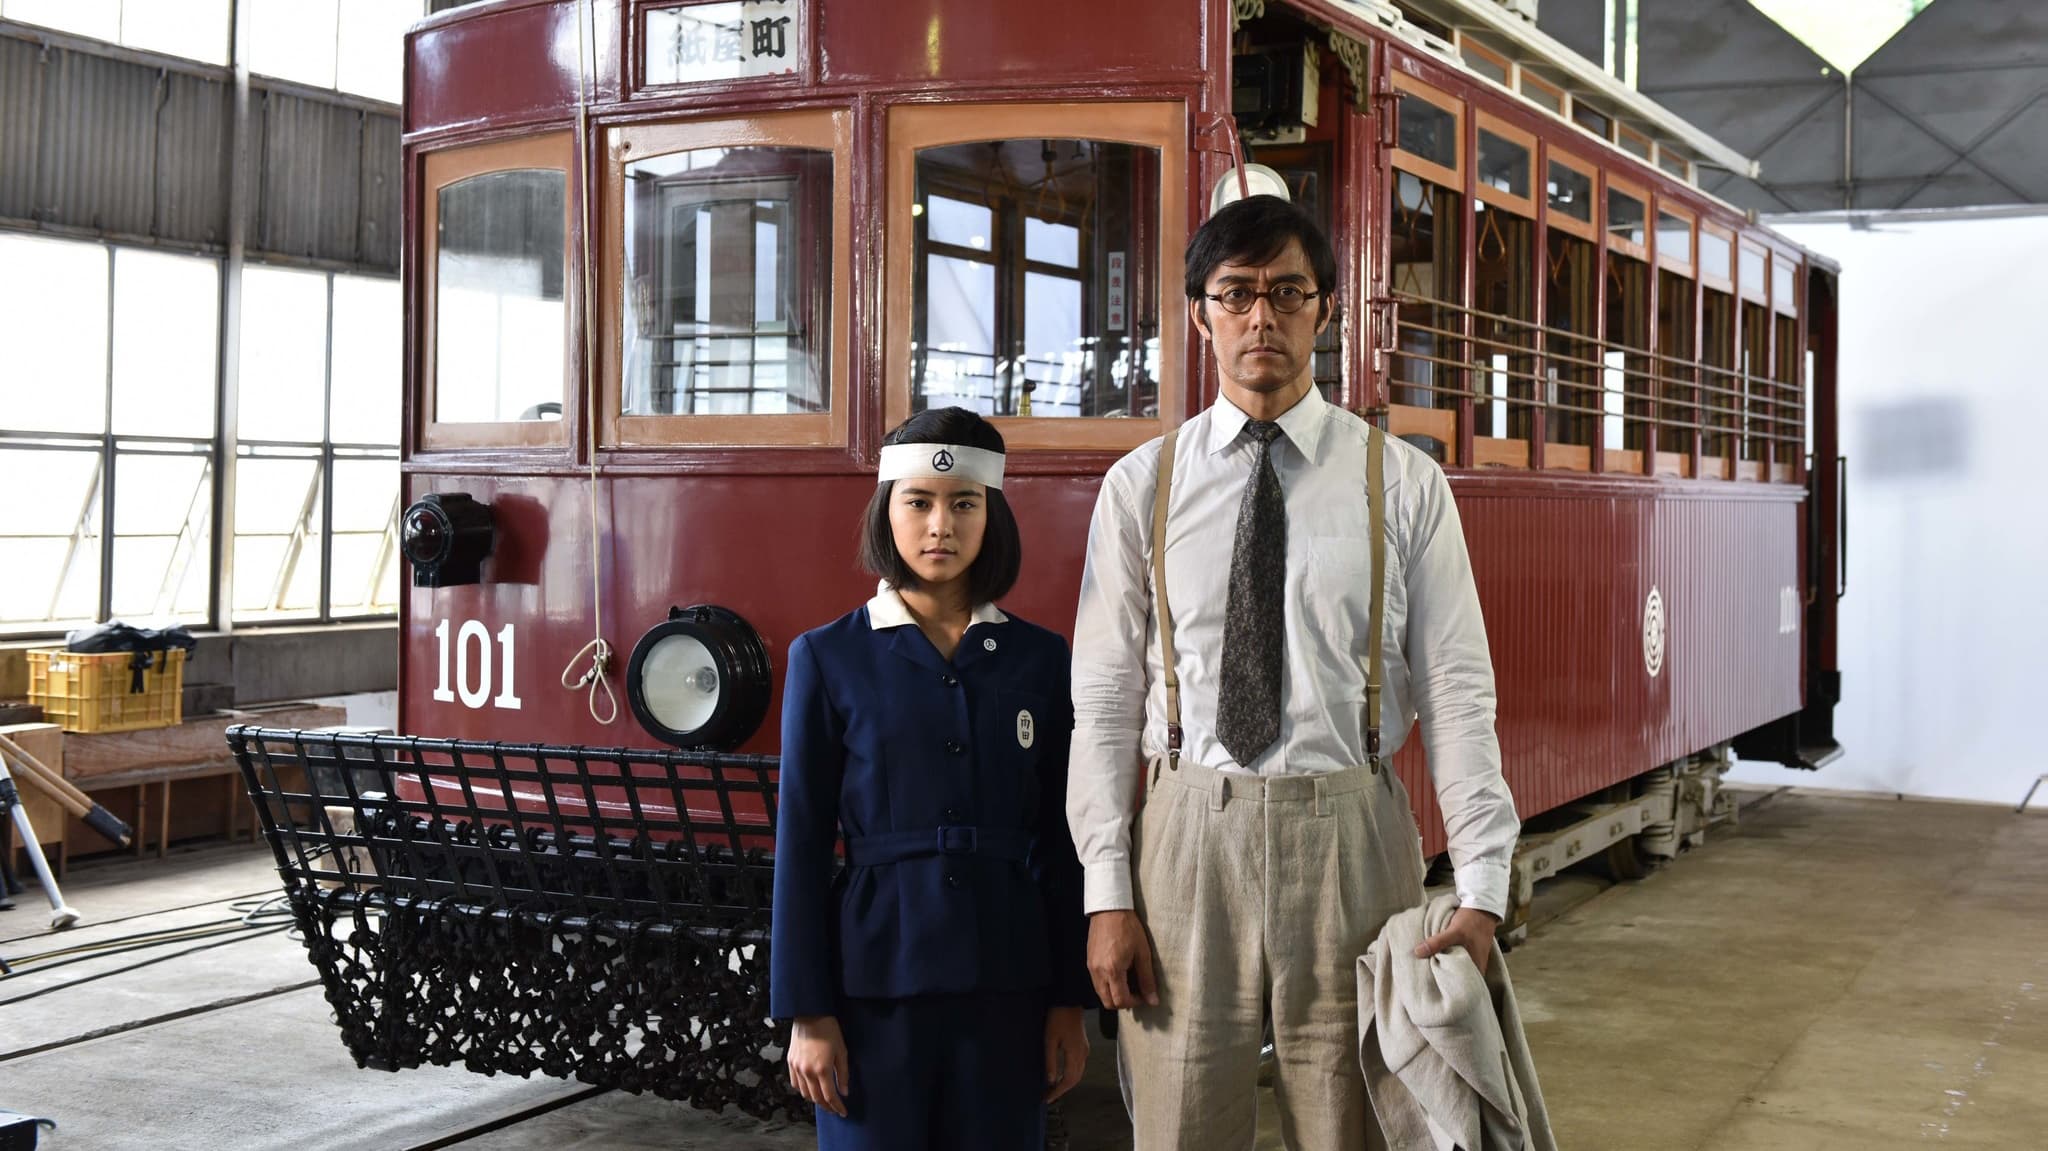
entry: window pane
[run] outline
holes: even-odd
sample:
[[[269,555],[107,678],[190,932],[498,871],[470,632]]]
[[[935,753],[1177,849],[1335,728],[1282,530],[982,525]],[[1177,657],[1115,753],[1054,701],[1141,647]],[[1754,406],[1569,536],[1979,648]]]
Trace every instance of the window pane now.
[[[1074,139],[1024,139],[960,144],[919,151],[915,202],[925,208],[913,284],[912,409],[959,404],[987,415],[1102,418],[1156,415],[1157,268],[1143,237],[1157,235],[1159,152],[1152,148]]]
[[[825,150],[785,147],[695,149],[628,164],[626,226],[630,240],[623,293],[629,316],[624,412],[631,415],[815,413],[829,410],[832,156]]]
[[[1520,143],[1481,129],[1478,135],[1478,174],[1480,182],[1520,198],[1528,198],[1532,158],[1530,150]]]
[[[1651,142],[1649,138],[1622,125],[1616,129],[1616,141],[1623,150],[1643,160],[1649,160],[1651,156]]]
[[[336,616],[366,614],[376,609],[375,597],[380,580],[379,563],[392,564],[384,533],[344,534],[337,532],[332,546],[332,573],[330,579],[330,611]]]
[[[1645,208],[1642,200],[1609,187],[1607,197],[1607,234],[1642,245],[1646,240],[1646,227]]]
[[[0,14],[7,19],[73,33],[110,42],[119,41],[121,0],[6,0],[0,7]]]
[[[29,536],[52,535],[68,537],[75,531],[89,500],[97,501],[98,453],[89,451],[43,450],[0,448],[0,493],[34,493],[34,497],[8,500],[4,520],[0,520],[0,536]],[[7,573],[0,569],[0,583]]]
[[[334,87],[335,77],[338,0],[250,0],[253,6],[249,63],[250,71],[319,87]]]
[[[1701,274],[1725,280],[1731,278],[1731,244],[1729,239],[1710,230],[1702,229],[1698,237]]]
[[[1460,149],[1456,116],[1414,93],[1410,93],[1398,103],[1398,146],[1401,150],[1438,165],[1453,169],[1457,168]]]
[[[230,28],[230,0],[126,0],[121,5],[121,42],[127,45],[220,65],[227,65]]]
[[[28,539],[0,537],[0,566],[8,575],[0,581],[0,626],[34,624],[49,620],[71,545],[71,540],[47,537]],[[93,546],[90,565],[96,584],[98,572],[98,548]],[[12,630],[27,630],[18,626]]]
[[[327,280],[323,274],[251,266],[244,270],[238,436],[244,440],[319,442],[323,436],[327,334]]]
[[[1070,225],[1047,222],[1034,217],[1026,219],[1026,254],[1028,260],[1070,267],[1078,267],[1080,233],[1078,228]]]
[[[1603,139],[1610,138],[1612,122],[1610,118],[1588,106],[1575,101],[1572,110],[1573,121]]]
[[[920,199],[926,205],[928,238],[933,242],[968,247],[985,251],[990,250],[994,213],[989,207],[931,193]]]
[[[337,274],[333,282],[333,326],[334,340],[331,383],[330,437],[338,444],[397,444],[399,437],[402,396],[402,315],[398,281]]]
[[[39,630],[59,623],[84,621],[96,616],[100,570],[98,456],[94,452],[0,449],[0,491],[36,493],[35,498],[14,500],[0,524],[0,630]]]
[[[532,169],[484,174],[439,189],[436,321],[436,420],[448,422],[487,422],[559,418],[564,389],[564,243],[566,175],[558,170]]]
[[[1669,151],[1660,145],[1658,156],[1658,164],[1663,170],[1681,180],[1689,180],[1688,164],[1684,157]]]
[[[122,453],[117,459],[114,472],[115,536],[179,534],[192,519],[202,523],[206,517],[205,502],[201,498],[209,463],[204,456],[160,456]]]
[[[1745,244],[1740,251],[1740,285],[1743,290],[1761,292],[1765,286],[1765,256],[1762,250],[1751,248]]]
[[[245,535],[290,533],[307,514],[318,466],[318,460],[245,458],[238,461],[234,486],[235,530],[238,538]]]
[[[1593,198],[1591,177],[1587,174],[1552,160],[1549,164],[1548,185],[1548,202],[1551,210],[1590,224],[1593,218]]]
[[[1526,72],[1521,75],[1520,91],[1524,95],[1551,112],[1562,115],[1564,111],[1563,95],[1561,90],[1538,80]]]
[[[1505,87],[1508,83],[1508,70],[1496,56],[1489,52],[1477,50],[1472,46],[1466,45],[1461,47],[1461,56],[1467,66],[1479,74]]]
[[[123,248],[115,251],[113,354],[113,429],[116,433],[211,438],[214,434],[217,373],[219,271],[214,260]]]
[[[341,459],[334,462],[334,501],[332,522],[335,532],[381,532],[394,521],[400,471],[396,460],[359,460]]]
[[[1780,259],[1773,262],[1772,267],[1773,303],[1779,306],[1796,308],[1794,268],[1789,261]]]
[[[1675,259],[1690,266],[1692,262],[1692,224],[1690,220],[1659,210],[1657,225],[1657,246],[1660,257]]]
[[[336,85],[339,89],[398,104],[402,94],[403,36],[409,26],[423,15],[422,0],[349,0],[340,10],[336,67]]]
[[[99,433],[106,428],[107,306],[108,249],[98,244],[45,240],[0,233],[0,350],[0,426],[21,430]]]
[[[147,536],[116,539],[111,608],[113,616],[146,621],[169,611],[183,573],[173,570],[177,539],[170,537]]]
[[[1390,369],[1392,403],[1421,408],[1456,408],[1465,387],[1461,341],[1441,333],[1457,331],[1463,317],[1450,306],[1462,300],[1461,220],[1465,217],[1461,195],[1399,169],[1393,173],[1391,246],[1392,288],[1396,298],[1397,350]],[[1407,437],[1443,464],[1454,446],[1434,436]]]

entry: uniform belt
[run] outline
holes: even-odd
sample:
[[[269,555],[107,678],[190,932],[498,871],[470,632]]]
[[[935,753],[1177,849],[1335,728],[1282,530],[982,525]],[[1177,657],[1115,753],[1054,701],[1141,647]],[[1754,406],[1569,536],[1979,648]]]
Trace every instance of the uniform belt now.
[[[1019,862],[1028,861],[1036,838],[1026,830],[1015,828],[983,828],[971,826],[940,826],[932,829],[896,832],[850,837],[846,841],[848,866],[874,866],[935,855],[975,855]]]

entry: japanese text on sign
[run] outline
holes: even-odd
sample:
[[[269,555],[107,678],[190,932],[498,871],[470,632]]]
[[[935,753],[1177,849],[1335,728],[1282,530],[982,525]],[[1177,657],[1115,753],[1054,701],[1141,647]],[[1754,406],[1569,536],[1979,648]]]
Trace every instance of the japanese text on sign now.
[[[804,56],[802,0],[745,0],[649,10],[646,14],[644,48],[645,82],[650,85],[685,84],[796,73]]]
[[[1125,274],[1125,252],[1114,251],[1107,254],[1106,318],[1104,327],[1111,332],[1122,332],[1125,328],[1125,307],[1126,297]]]

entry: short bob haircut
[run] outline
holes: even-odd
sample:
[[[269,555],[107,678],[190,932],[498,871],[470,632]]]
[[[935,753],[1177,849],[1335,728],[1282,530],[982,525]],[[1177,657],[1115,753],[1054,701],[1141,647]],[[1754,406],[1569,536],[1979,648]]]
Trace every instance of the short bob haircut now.
[[[1021,569],[1021,539],[1015,518],[1000,489],[986,489],[986,525],[981,550],[967,572],[970,599],[976,604],[996,602],[1012,589]],[[909,418],[884,438],[883,445],[941,443],[976,447],[999,453],[1007,451],[1001,433],[979,415],[961,407],[926,410]],[[920,581],[897,549],[889,516],[895,481],[878,483],[864,514],[859,556],[861,568],[897,589],[916,588]]]
[[[1208,280],[1220,264],[1262,265],[1279,257],[1290,240],[1298,242],[1311,268],[1319,294],[1319,316],[1328,314],[1338,282],[1337,260],[1331,244],[1314,218],[1296,203],[1270,195],[1255,195],[1228,204],[1203,223],[1189,242],[1185,257],[1185,289],[1188,299],[1206,302]]]

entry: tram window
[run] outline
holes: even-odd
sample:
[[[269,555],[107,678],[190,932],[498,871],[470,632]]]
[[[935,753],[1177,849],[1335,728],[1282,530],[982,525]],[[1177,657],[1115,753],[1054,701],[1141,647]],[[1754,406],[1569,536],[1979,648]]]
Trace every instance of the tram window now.
[[[623,391],[622,416],[780,415],[829,412],[833,395],[829,380],[832,152],[801,146],[698,147],[627,163],[624,173]]]
[[[1706,287],[1703,291],[1700,351],[1701,387],[1706,409],[1705,430],[1703,435],[1701,476],[1726,477],[1726,462],[1732,453],[1732,434],[1737,425],[1741,394],[1740,381],[1734,374],[1734,301],[1729,292]]]
[[[1482,374],[1483,403],[1475,410],[1474,435],[1525,441],[1530,440],[1534,394],[1534,221],[1483,201],[1475,206],[1475,260],[1477,365]],[[1518,459],[1509,451],[1493,462],[1527,464],[1526,447]]]
[[[1084,418],[1156,416],[1159,401],[1156,334],[1147,312],[1158,296],[1158,265],[1143,241],[1159,216],[1160,152],[1155,148],[1090,140],[1056,138],[985,141],[919,149],[916,164],[911,410],[960,405],[987,415]]]
[[[1608,255],[1606,320],[1602,407],[1604,441],[1607,449],[1640,454],[1645,448],[1645,430],[1650,414],[1650,388],[1651,360],[1649,354],[1650,279],[1647,263],[1615,252]],[[1609,471],[1641,471],[1640,456],[1608,461]]]
[[[1794,314],[1798,311],[1795,287],[1796,271],[1791,261],[1780,257],[1772,260],[1772,303],[1775,310]]]
[[[1700,272],[1703,278],[1715,280],[1732,285],[1732,246],[1730,238],[1725,234],[1711,227],[1702,227],[1698,239]]]
[[[1575,99],[1572,104],[1571,118],[1575,123],[1603,139],[1610,139],[1613,123],[1610,117]]]
[[[1398,104],[1398,149],[1427,162],[1452,170],[1457,170],[1460,148],[1459,117],[1456,112],[1422,98],[1419,94],[1411,93]]]
[[[1521,143],[1481,128],[1477,134],[1477,174],[1480,182],[1517,198],[1527,198],[1530,194],[1531,150]]]
[[[1746,242],[1741,245],[1739,260],[1739,276],[1738,285],[1742,295],[1760,302],[1764,300],[1767,286],[1766,275],[1766,256],[1764,250]]]
[[[1636,246],[1644,246],[1646,239],[1646,218],[1644,202],[1641,198],[1624,192],[1611,185],[1607,191],[1607,231],[1610,238],[1623,241]]]
[[[564,390],[566,174],[559,170],[530,168],[487,172],[443,185],[437,191],[434,297],[434,421],[447,423],[485,423],[558,419]]]
[[[1769,375],[1772,367],[1769,357],[1770,325],[1764,306],[1746,300],[1741,303],[1740,361],[1743,387],[1743,435],[1740,441],[1741,460],[1745,462],[1760,461],[1764,458],[1767,442],[1774,428],[1777,411],[1776,399]]]
[[[1546,466],[1556,466],[1586,458],[1593,442],[1593,420],[1599,413],[1597,393],[1599,387],[1598,320],[1596,305],[1599,272],[1595,244],[1552,228],[1547,234],[1547,261],[1546,326],[1552,330],[1546,340],[1547,384]],[[1582,449],[1576,453],[1559,451],[1564,445]]]
[[[1662,401],[1659,412],[1659,451],[1690,458],[1698,412],[1694,380],[1695,284],[1687,277],[1669,270],[1658,271],[1659,359],[1657,392]]]
[[[1657,164],[1665,172],[1682,181],[1691,182],[1691,167],[1688,160],[1660,144],[1657,150]]]
[[[1593,191],[1591,174],[1551,159],[1548,166],[1548,204],[1551,211],[1591,225],[1593,219]]]
[[[1461,36],[1458,46],[1461,58],[1467,66],[1480,75],[1504,87],[1509,87],[1512,65],[1506,57],[1468,38]]]
[[[1462,370],[1461,250],[1462,196],[1407,171],[1395,171],[1390,235],[1392,284],[1396,307],[1398,349],[1392,365],[1391,402],[1400,407],[1453,411],[1464,390]],[[1439,462],[1447,462],[1455,437],[1446,421],[1417,420],[1413,433],[1433,442]],[[1392,427],[1396,434],[1409,434],[1398,419]]]
[[[1659,262],[1683,271],[1690,271],[1693,265],[1693,222],[1689,217],[1678,215],[1660,208],[1657,214],[1657,251]]]
[[[1519,75],[1519,91],[1527,98],[1554,114],[1562,117],[1565,113],[1566,102],[1564,89],[1540,78],[1525,69]]]
[[[1802,358],[1798,344],[1797,321],[1794,317],[1778,313],[1773,319],[1775,352],[1773,377],[1778,401],[1777,421],[1771,429],[1776,441],[1773,480],[1790,481],[1795,470],[1794,459],[1799,455],[1806,417],[1802,383],[1799,374]]]
[[[1649,137],[1625,125],[1617,124],[1614,129],[1616,142],[1624,151],[1648,162],[1652,157],[1653,145]]]

